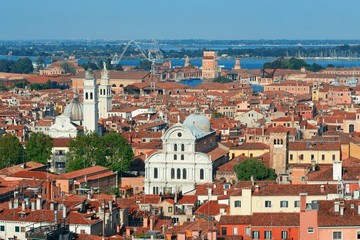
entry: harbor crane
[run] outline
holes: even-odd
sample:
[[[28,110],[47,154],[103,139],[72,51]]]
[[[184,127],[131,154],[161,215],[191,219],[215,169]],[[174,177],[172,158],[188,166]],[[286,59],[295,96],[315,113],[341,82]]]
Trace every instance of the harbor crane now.
[[[260,73],[262,78],[269,78],[273,79],[274,77],[274,75],[277,70],[280,66],[283,60],[284,60],[284,56],[282,56],[278,58],[273,62],[274,66],[273,70],[271,72],[267,72],[265,68],[263,68],[261,69],[261,73]]]

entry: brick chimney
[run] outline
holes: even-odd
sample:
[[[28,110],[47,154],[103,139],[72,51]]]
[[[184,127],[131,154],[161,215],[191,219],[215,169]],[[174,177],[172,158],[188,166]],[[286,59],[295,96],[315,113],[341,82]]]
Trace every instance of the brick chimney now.
[[[128,239],[131,235],[131,231],[130,227],[126,227],[126,236]]]
[[[208,240],[216,240],[217,238],[217,234],[216,230],[208,230],[207,237]]]
[[[184,232],[179,232],[177,238],[177,240],[186,240],[186,233]]]
[[[197,230],[192,230],[192,237],[194,238],[198,238],[199,236],[199,231]]]
[[[148,228],[148,219],[149,221],[148,217],[143,217],[143,226],[144,228]]]
[[[154,229],[155,221],[154,217],[150,217],[150,224],[149,222],[150,226],[150,231],[153,231]]]
[[[321,193],[324,193],[325,190],[325,186],[323,185],[320,186]]]
[[[306,207],[306,203],[307,193],[300,193],[300,211],[305,211]]]

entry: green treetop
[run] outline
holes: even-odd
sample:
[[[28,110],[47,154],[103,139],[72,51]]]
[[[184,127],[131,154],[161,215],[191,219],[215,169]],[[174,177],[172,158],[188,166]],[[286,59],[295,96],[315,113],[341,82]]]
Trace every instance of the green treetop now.
[[[52,139],[51,137],[42,133],[32,133],[29,139],[26,143],[25,148],[26,155],[28,160],[34,161],[39,163],[46,164],[49,159],[51,155],[51,150],[53,146]]]
[[[252,175],[254,178],[254,180],[274,180],[276,179],[276,175],[274,170],[265,166],[263,162],[257,159],[249,158],[238,164],[234,165],[234,169],[237,175],[238,180],[250,180]]]
[[[1,137],[0,138],[0,168],[2,168],[14,165],[14,164],[18,164],[24,161],[24,151],[23,147],[17,137],[14,136],[10,134],[6,134]]]

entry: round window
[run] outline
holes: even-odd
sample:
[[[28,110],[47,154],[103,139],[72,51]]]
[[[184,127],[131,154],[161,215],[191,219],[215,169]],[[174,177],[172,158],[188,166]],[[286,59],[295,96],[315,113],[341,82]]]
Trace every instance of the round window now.
[[[181,135],[183,134],[179,132],[177,135],[179,137],[183,136]]]

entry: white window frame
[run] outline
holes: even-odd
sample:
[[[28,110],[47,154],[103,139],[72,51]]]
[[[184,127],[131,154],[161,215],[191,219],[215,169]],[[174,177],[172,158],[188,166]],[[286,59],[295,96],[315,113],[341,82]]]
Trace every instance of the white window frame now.
[[[332,234],[332,240],[343,240],[343,236],[342,231],[333,231]],[[340,238],[334,238],[334,233],[340,233],[341,237],[340,235]]]
[[[315,231],[314,232],[314,227],[308,227],[307,229],[307,233],[314,233]],[[309,232],[309,230],[310,230],[310,231]]]
[[[272,231],[270,230],[265,230],[264,233],[264,239],[272,239]],[[271,236],[266,236],[269,235]]]
[[[272,206],[271,201],[270,200],[266,200],[265,203],[265,208],[271,208]]]
[[[284,201],[280,201],[280,208],[288,208],[288,204],[289,205],[287,200],[282,200]]]

